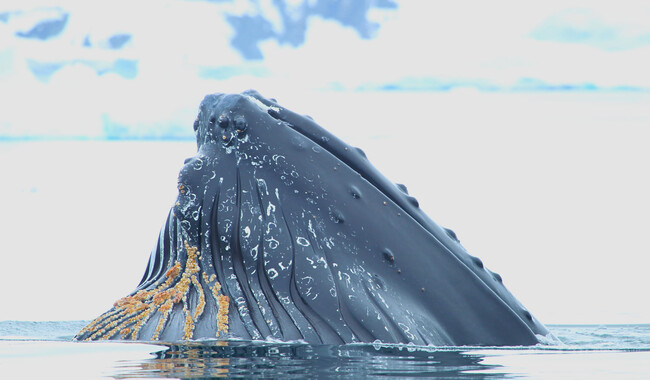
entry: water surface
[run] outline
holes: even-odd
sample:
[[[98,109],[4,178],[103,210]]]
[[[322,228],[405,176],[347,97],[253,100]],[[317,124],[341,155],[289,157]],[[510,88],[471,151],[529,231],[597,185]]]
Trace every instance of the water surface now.
[[[28,322],[0,321],[0,366],[4,375],[14,378],[43,378],[64,376],[68,378],[185,378],[189,379],[219,377],[250,378],[415,378],[482,379],[511,378],[634,379],[650,377],[650,325],[549,325],[550,330],[561,342],[531,347],[441,347],[387,344],[312,345],[300,343],[226,341],[194,342],[185,345],[112,342],[73,342],[72,337],[86,321],[48,322]]]

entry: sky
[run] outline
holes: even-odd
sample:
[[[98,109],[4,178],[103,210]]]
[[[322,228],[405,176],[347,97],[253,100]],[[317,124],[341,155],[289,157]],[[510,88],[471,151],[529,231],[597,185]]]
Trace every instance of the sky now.
[[[417,91],[440,91],[469,88],[484,91],[548,91],[570,89],[599,91],[650,90],[650,77],[645,74],[650,64],[650,7],[636,1],[552,1],[537,3],[510,1],[477,2],[396,2],[397,9],[372,7],[352,26],[341,26],[341,20],[315,15],[293,15],[304,23],[302,43],[292,44],[279,37],[294,25],[283,22],[272,0],[249,1],[145,0],[134,4],[124,1],[89,3],[70,0],[56,2],[34,0],[27,2],[11,0],[3,3],[6,22],[0,18],[0,101],[8,105],[0,116],[0,134],[18,139],[25,136],[74,137],[191,137],[183,126],[205,94],[216,91],[239,92],[250,87],[264,93],[318,90],[351,92],[390,89]],[[263,58],[249,60],[232,43],[242,32],[230,24],[228,17],[247,17],[263,17],[268,36],[256,34],[248,36]],[[64,30],[45,40],[17,37],[16,33],[26,33],[38,22],[68,16]],[[118,49],[110,44],[110,37],[130,36]],[[363,26],[373,30],[368,39],[361,36]],[[290,9],[299,8],[301,1],[289,1]],[[39,112],[32,112],[32,104],[38,104]]]
[[[647,23],[650,8],[634,2],[552,1],[536,4],[511,1],[481,2],[398,2],[397,10],[371,8],[367,17],[378,25],[371,39],[362,39],[357,29],[320,16],[308,17],[302,46],[295,47],[270,37],[257,44],[264,59],[246,59],[230,43],[236,31],[215,16],[219,5],[235,16],[264,12],[278,36],[285,27],[269,1],[224,3],[169,0],[132,4],[119,1],[90,6],[84,2],[60,1],[58,9],[43,1],[2,3],[11,16],[0,25],[0,131],[0,167],[8,179],[0,194],[5,201],[5,218],[0,224],[5,262],[0,279],[6,307],[0,308],[0,320],[70,320],[94,318],[137,285],[175,194],[176,177],[184,159],[195,154],[195,144],[188,140],[198,104],[206,93],[255,88],[294,111],[307,114],[348,143],[363,148],[372,163],[393,182],[405,183],[432,220],[454,230],[468,251],[503,276],[505,285],[542,323],[650,323],[646,275],[650,254],[647,238],[650,184],[647,178],[650,83],[650,27]],[[61,8],[71,13],[62,34],[46,41],[16,38],[15,31],[26,31],[42,17],[58,17]],[[28,62],[63,63],[47,80],[36,78]],[[130,33],[133,38],[118,50],[105,47],[110,35]],[[111,65],[117,60],[137,62],[135,75]],[[132,137],[183,138],[179,141],[131,141]],[[81,48],[87,35],[92,47]],[[128,139],[108,142],[107,137]]]

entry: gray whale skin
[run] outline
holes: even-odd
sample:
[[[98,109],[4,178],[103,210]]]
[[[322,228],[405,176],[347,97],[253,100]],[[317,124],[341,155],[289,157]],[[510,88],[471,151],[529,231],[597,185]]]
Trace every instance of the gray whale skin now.
[[[468,254],[452,231],[441,227],[424,214],[404,186],[391,183],[370,164],[361,150],[348,145],[305,116],[299,115],[252,90],[239,94],[212,94],[205,97],[194,125],[199,153],[186,161],[178,177],[179,195],[164,225],[141,282],[133,293],[115,302],[112,308],[77,333],[76,340],[116,339],[172,342],[207,339],[306,341],[313,344],[341,344],[355,342],[411,343],[422,345],[533,345],[550,333],[506,290],[499,275],[484,268],[481,260]]]

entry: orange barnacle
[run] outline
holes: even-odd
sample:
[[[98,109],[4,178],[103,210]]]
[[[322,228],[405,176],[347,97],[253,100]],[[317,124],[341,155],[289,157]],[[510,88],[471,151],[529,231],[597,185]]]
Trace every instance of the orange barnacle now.
[[[158,324],[151,339],[154,340],[158,340],[161,332],[167,320],[173,305],[171,300],[167,300],[164,304],[159,307],[159,310],[162,315],[159,320]]]
[[[139,302],[132,296],[126,296],[121,298],[116,301],[115,302],[113,306],[117,308],[124,309],[128,307],[128,305],[129,305],[135,302]]]
[[[96,330],[87,340],[98,339],[110,339],[119,332],[123,339],[137,339],[140,330],[156,310],[162,314],[158,322],[151,340],[157,340],[165,326],[174,305],[182,301],[186,320],[184,332],[184,339],[192,339],[194,324],[203,313],[205,306],[205,294],[197,275],[201,270],[197,259],[200,254],[197,247],[191,246],[185,241],[187,257],[184,268],[178,260],[165,274],[167,279],[152,290],[139,290],[135,294],[118,299],[114,304],[113,310],[105,313],[86,327],[87,331]],[[199,300],[193,313],[189,309],[187,298],[191,285],[197,288]],[[227,331],[227,301],[226,303],[224,315],[220,317],[222,331]],[[221,287],[217,282],[212,289],[215,299]],[[201,273],[207,284],[209,279],[205,273]]]
[[[126,302],[125,298],[130,298],[128,297],[123,297],[114,302],[113,307],[118,308],[122,308],[121,306],[125,304]]]
[[[215,297],[216,298],[218,293],[221,289],[221,284],[218,282],[216,282],[213,287],[212,290],[213,294]]]
[[[100,332],[105,331],[104,328],[99,329],[99,326],[108,326],[109,323],[115,320],[120,318],[124,315],[124,311],[120,309],[114,308],[114,309],[105,313],[96,319],[91,323],[86,331],[96,331],[92,335],[85,339],[87,341],[91,340],[99,336]]]
[[[169,289],[167,290],[161,291],[154,295],[153,300],[154,305],[158,305],[166,301],[171,297],[171,293],[173,292],[173,289]]]
[[[134,311],[139,312],[140,312],[148,308],[149,307],[145,304],[141,302],[135,305],[134,310]]]
[[[176,291],[176,292],[171,300],[172,300],[172,303],[179,303],[183,298],[184,293],[179,291]]]
[[[139,331],[144,324],[148,321],[151,314],[155,309],[155,305],[151,305],[141,314],[139,315],[139,319],[135,324],[135,325],[132,330],[131,338],[129,339],[133,340],[137,340],[138,335]]]
[[[158,308],[159,312],[163,313],[163,314],[168,312],[172,308],[173,304],[171,300],[167,300]]]
[[[227,334],[228,330],[228,315],[229,301],[229,297],[224,295],[218,295],[217,298],[219,307],[217,315],[217,325],[218,327],[217,334],[222,331]]]
[[[143,303],[135,296],[128,296],[120,299],[114,303],[114,307],[120,309],[125,310],[128,314],[140,311],[148,307]]]
[[[141,311],[147,308],[147,306],[143,303],[139,301],[134,301],[134,302],[127,305],[126,309],[128,313],[136,313]]]
[[[199,251],[197,247],[190,246],[187,241],[184,243],[188,256],[186,264],[186,273],[191,274],[199,273],[200,269],[196,260],[198,255],[197,251]]]
[[[120,332],[121,337],[124,339],[126,338],[131,331],[131,329],[127,327],[127,328],[122,329]]]
[[[101,329],[91,336],[91,340],[98,338],[102,340],[106,340],[110,338],[112,335],[106,334],[105,333],[114,329],[119,323],[121,319],[116,319]],[[124,315],[121,316],[124,317]]]
[[[149,307],[143,303],[134,300],[133,302],[125,304],[125,305],[119,318],[104,327],[100,332],[104,335],[99,339],[111,339],[116,333],[120,332],[122,336],[122,339],[126,339],[131,330],[130,328],[125,333],[125,328],[134,324],[136,324],[136,330],[133,331],[133,336],[137,336],[137,333],[140,327],[135,323],[143,319],[148,319],[151,309],[156,306],[152,306]]]
[[[176,261],[173,267],[168,270],[165,275],[169,278],[175,278],[180,272],[180,268],[181,266],[179,262],[177,261]]]
[[[132,297],[136,299],[137,300],[142,301],[150,297],[151,295],[149,291],[145,290],[140,290]]]
[[[183,340],[188,340],[192,339],[194,328],[194,322],[190,313],[188,309],[186,307],[185,310],[185,316],[184,331]]]
[[[77,334],[81,335],[88,332],[92,330],[95,330],[100,323],[104,323],[115,315],[120,313],[118,312],[121,312],[117,309],[112,309],[98,317],[85,327]],[[89,338],[85,339],[89,341]]]
[[[219,303],[219,292],[221,288],[221,286],[219,282],[216,282],[212,288],[211,289],[212,294],[218,305]]]

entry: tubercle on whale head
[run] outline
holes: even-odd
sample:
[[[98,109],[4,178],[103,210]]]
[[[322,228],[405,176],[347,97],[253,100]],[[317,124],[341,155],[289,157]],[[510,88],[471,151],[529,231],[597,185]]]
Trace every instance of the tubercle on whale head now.
[[[217,143],[226,147],[230,147],[237,144],[242,141],[246,141],[247,136],[248,124],[247,116],[254,115],[259,118],[260,115],[267,114],[265,110],[260,108],[261,103],[251,96],[245,94],[212,94],[205,96],[199,108],[199,113],[195,121],[194,126],[198,147],[200,150],[203,146]]]

